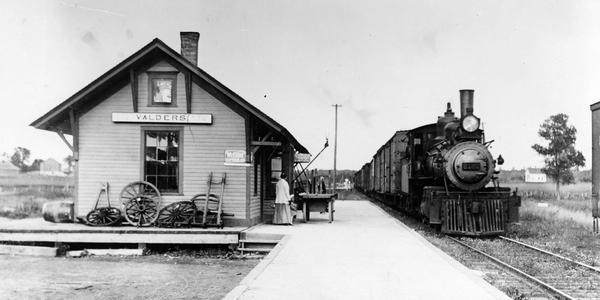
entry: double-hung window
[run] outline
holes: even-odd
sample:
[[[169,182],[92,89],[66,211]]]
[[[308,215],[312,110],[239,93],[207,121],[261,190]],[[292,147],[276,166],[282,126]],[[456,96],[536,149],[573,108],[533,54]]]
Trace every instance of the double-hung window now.
[[[177,81],[177,73],[169,72],[149,72],[148,75],[148,87],[149,85],[148,93],[149,97],[148,102],[149,106],[177,106],[177,97],[176,93]]]
[[[144,162],[144,179],[157,187],[161,193],[181,193],[181,139],[182,131],[178,129],[170,129],[160,130],[148,129],[144,131],[144,151],[145,155]]]

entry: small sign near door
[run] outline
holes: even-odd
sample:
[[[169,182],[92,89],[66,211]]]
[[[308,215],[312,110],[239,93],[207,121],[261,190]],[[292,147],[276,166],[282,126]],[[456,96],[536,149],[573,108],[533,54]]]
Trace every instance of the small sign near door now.
[[[230,166],[250,166],[251,164],[246,161],[246,151],[244,150],[225,150],[225,165]]]
[[[294,158],[294,162],[297,163],[309,163],[311,159],[311,155],[307,153],[295,153]]]

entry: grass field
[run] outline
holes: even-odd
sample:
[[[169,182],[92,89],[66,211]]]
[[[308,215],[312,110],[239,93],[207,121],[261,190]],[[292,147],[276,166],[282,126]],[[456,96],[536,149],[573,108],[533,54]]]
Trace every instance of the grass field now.
[[[591,216],[591,209],[592,205],[591,194],[591,183],[580,183],[569,185],[561,186],[561,200],[556,199],[554,183],[518,183],[516,184],[510,184],[506,185],[514,189],[518,189],[518,193],[522,196],[524,202],[531,201],[537,203],[543,202],[552,207],[558,207],[572,211],[586,213]]]
[[[49,176],[37,174],[28,173],[7,177],[0,177],[0,217],[13,218],[39,217],[44,203],[49,201],[60,200],[73,200],[73,192],[74,180],[73,176]]]
[[[555,183],[509,183],[504,185],[506,185],[512,188],[518,188],[519,191],[529,192],[536,191],[551,193],[555,192]],[[586,193],[591,193],[592,186],[590,182],[582,182],[568,185],[560,185],[560,191],[566,193],[577,193],[581,194]]]
[[[73,200],[71,193],[65,192],[42,192],[34,190],[30,190],[17,193],[9,193],[0,194],[0,217],[12,218],[17,219],[32,217],[40,217],[42,214],[42,210],[43,204],[49,201],[64,200]]]
[[[555,196],[555,186],[551,183],[520,183],[508,185],[513,189],[518,189],[518,193],[522,196],[521,217],[533,216],[548,220],[559,220],[570,221],[585,227],[591,228],[592,216],[591,183],[579,183],[565,186],[561,186],[561,199],[557,200]]]
[[[520,223],[512,227],[509,235],[523,240],[554,252],[562,253],[594,265],[600,265],[600,237],[592,232],[592,216],[591,183],[579,183],[571,185],[561,186],[561,200],[557,200],[555,196],[555,186],[551,183],[537,184],[520,183],[508,185],[513,189],[518,188],[518,192],[522,197],[522,204],[520,210]]]

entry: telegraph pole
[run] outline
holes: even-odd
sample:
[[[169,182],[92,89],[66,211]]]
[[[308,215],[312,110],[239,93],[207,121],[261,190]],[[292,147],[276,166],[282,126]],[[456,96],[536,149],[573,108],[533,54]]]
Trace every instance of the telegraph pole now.
[[[334,171],[333,178],[333,191],[334,195],[336,193],[337,167],[336,160],[337,162],[337,128],[338,122],[337,118],[338,114],[338,108],[343,106],[338,104],[333,104],[335,105],[331,105],[335,108],[335,120],[334,149],[334,168],[333,173]]]

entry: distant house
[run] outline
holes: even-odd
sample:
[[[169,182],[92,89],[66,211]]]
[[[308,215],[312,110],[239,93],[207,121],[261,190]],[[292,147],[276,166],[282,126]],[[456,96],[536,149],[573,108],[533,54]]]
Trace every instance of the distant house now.
[[[61,164],[54,159],[52,158],[48,158],[40,163],[40,168],[39,173],[43,175],[64,175],[62,171],[61,170]]]
[[[0,177],[12,177],[17,176],[20,171],[20,169],[12,164],[12,163],[5,161],[0,161]]]
[[[534,168],[527,168],[525,171],[525,182],[532,183],[543,183],[547,182],[547,176],[540,169]]]

